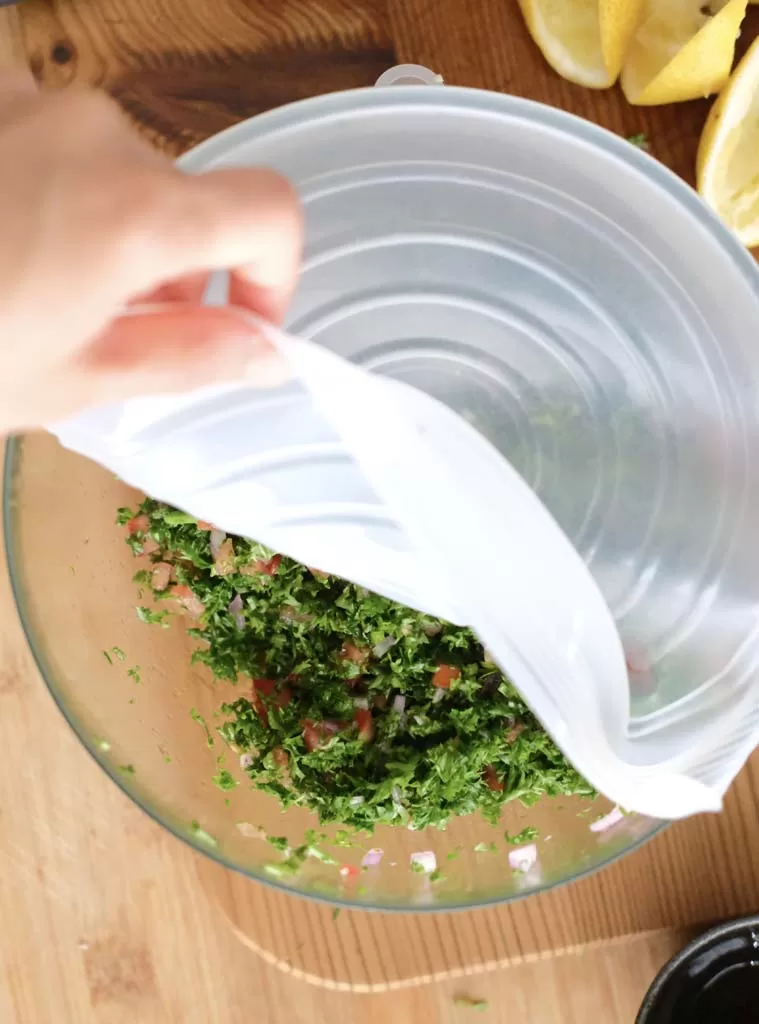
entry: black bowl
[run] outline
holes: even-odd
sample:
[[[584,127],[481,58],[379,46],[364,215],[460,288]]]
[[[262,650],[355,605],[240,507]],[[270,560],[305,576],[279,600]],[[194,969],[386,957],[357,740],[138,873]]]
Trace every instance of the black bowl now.
[[[691,942],[662,968],[648,991],[636,1019],[636,1024],[757,1024],[759,1020],[759,914],[718,925]]]

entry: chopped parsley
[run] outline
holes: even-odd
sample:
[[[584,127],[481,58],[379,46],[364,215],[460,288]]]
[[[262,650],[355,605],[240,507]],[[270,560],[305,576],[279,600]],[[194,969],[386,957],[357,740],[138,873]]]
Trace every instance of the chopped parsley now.
[[[115,658],[119,661],[124,661],[126,656],[124,651],[120,648],[115,646],[107,650],[103,650],[103,655],[109,664],[113,665],[113,658]]]
[[[125,775],[133,776],[136,774],[136,770],[132,764],[124,764],[118,766],[118,771]]]
[[[136,606],[136,614],[140,621],[150,624],[159,624],[168,629],[169,623],[165,622],[170,613],[165,609],[158,611],[152,610],[143,606]]]
[[[223,791],[230,791],[236,788],[240,784],[227,769],[221,769],[213,778],[214,784]]]
[[[217,841],[213,836],[200,826],[200,824],[194,820],[191,823],[190,828],[191,834],[197,839],[207,845],[213,847],[217,846]]]
[[[215,744],[205,718],[195,707],[191,708],[189,713],[191,718],[196,722],[201,725],[205,732],[206,736],[206,742],[208,747],[211,747]]]
[[[647,152],[650,148],[648,137],[645,133],[636,133],[636,134],[629,136],[627,141],[631,143],[634,146]]]
[[[474,998],[462,995],[454,997],[454,1006],[458,1008],[472,1009],[479,1012],[483,1012],[488,1009],[489,1004],[487,1000]]]
[[[127,675],[132,678],[135,684],[140,684],[142,681],[140,665],[136,665],[128,669]]]
[[[532,842],[537,839],[539,834],[538,829],[532,826],[527,826],[518,833],[512,836],[507,831],[504,835],[506,842],[513,845],[521,845]]]
[[[274,848],[282,852],[287,852],[290,848],[289,842],[287,838],[283,836],[279,837],[273,836],[268,836],[267,840]]]
[[[593,795],[593,791],[553,744],[509,680],[489,660],[472,631],[430,618],[345,581],[310,569],[248,540],[227,536],[212,554],[209,528],[200,528],[192,518],[150,498],[136,510],[120,509],[119,522],[127,524],[138,516],[152,542],[150,555],[131,545],[143,563],[135,580],[152,593],[157,608],[137,607],[141,620],[164,626],[180,612],[197,646],[191,660],[207,665],[217,679],[238,684],[239,696],[219,708],[223,720],[217,731],[235,752],[254,787],[275,797],[285,809],[296,805],[316,812],[320,822],[343,825],[338,845],[348,845],[352,832],[373,830],[378,824],[443,828],[452,817],[479,811],[490,823],[497,823],[503,804],[516,799],[528,807],[544,796]],[[311,842],[266,869],[277,875],[294,870],[315,852]],[[203,727],[209,747],[214,741],[205,719],[194,707],[189,714]],[[220,770],[214,779],[221,789],[232,788],[231,774]]]

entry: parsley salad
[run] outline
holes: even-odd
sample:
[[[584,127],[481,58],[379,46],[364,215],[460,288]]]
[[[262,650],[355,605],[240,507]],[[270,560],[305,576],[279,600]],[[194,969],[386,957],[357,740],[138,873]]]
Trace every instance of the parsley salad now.
[[[544,795],[593,795],[593,790],[566,760],[471,631],[418,613],[348,582],[301,565],[254,542],[230,536],[167,505],[148,498],[136,509],[119,509],[118,521],[141,564],[134,580],[155,599],[136,613],[146,622],[165,626],[172,615],[181,612],[197,645],[192,660],[206,664],[216,679],[237,683],[239,697],[219,707],[223,722],[218,731],[239,758],[254,787],[275,796],[284,808],[297,805],[315,811],[320,821],[371,832],[377,824],[444,828],[451,817],[479,811],[489,822],[497,822],[503,804],[515,798],[530,806]]]

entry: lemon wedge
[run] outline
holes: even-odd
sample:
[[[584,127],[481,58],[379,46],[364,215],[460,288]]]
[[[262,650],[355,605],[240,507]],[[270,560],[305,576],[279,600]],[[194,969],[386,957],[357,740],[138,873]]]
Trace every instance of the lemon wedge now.
[[[548,63],[565,79],[590,88],[607,88],[614,84],[619,75],[626,50],[631,40],[641,13],[644,0],[518,0],[529,31]]]
[[[703,97],[719,91],[728,79],[734,56],[735,45],[747,6],[747,0],[646,0],[646,8],[624,61],[620,84],[629,103],[640,105],[659,105]]]
[[[759,39],[755,39],[710,111],[700,139],[697,157],[697,187],[703,198],[737,234],[747,247],[759,246]]]

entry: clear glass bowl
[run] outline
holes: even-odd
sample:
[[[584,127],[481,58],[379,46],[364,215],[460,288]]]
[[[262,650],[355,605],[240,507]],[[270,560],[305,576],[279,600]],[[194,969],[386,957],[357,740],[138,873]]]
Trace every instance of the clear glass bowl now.
[[[31,648],[55,700],[85,746],[115,782],[158,822],[205,854],[260,881],[303,894],[355,905],[409,910],[469,906],[528,895],[595,870],[649,838],[662,824],[631,814],[600,833],[589,827],[610,808],[606,800],[544,799],[529,810],[517,803],[508,805],[497,828],[476,815],[454,820],[445,831],[382,827],[350,848],[334,843],[336,829],[328,827],[321,848],[334,863],[310,857],[296,875],[281,874],[283,855],[261,835],[285,836],[296,846],[309,828],[319,828],[314,816],[301,809],[281,810],[275,799],[250,788],[233,755],[224,764],[244,784],[225,794],[212,783],[223,744],[219,738],[209,747],[203,726],[189,714],[196,707],[214,731],[214,712],[228,694],[226,684],[214,684],[203,666],[190,666],[192,643],[179,619],[169,630],[146,625],[136,618],[135,562],[115,521],[117,507],[135,502],[135,494],[110,473],[63,449],[48,435],[34,435],[8,444],[5,490],[6,539],[13,588]],[[537,827],[538,864],[525,875],[510,868],[504,832],[516,834],[527,826]],[[410,870],[411,853],[434,850],[441,877],[436,881]],[[361,861],[368,848],[384,849],[380,865],[360,871]],[[139,682],[128,672],[139,665]]]

